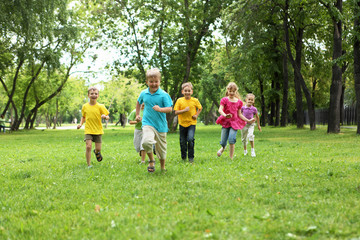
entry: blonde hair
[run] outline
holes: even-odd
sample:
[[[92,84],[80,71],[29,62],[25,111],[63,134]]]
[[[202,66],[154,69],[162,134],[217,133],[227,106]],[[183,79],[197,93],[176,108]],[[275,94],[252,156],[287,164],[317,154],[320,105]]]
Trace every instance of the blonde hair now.
[[[161,77],[161,74],[159,69],[157,68],[154,68],[147,70],[146,75],[146,80],[148,80],[150,78],[158,78],[160,81]]]
[[[90,86],[88,89],[88,93],[89,95],[90,91],[98,91],[99,94],[99,89],[94,86]]]
[[[193,86],[191,82],[187,82],[182,84],[182,89],[184,89],[186,87],[191,87],[189,88],[193,89]]]
[[[226,92],[225,96],[226,96],[230,95],[228,93],[228,91],[231,89],[235,90],[235,97],[239,99],[240,101],[241,99],[241,97],[239,93],[238,92],[238,86],[235,84],[237,83],[231,82],[227,85],[226,90]]]
[[[255,100],[255,95],[252,93],[248,93],[246,96],[246,100],[249,96],[253,96]]]

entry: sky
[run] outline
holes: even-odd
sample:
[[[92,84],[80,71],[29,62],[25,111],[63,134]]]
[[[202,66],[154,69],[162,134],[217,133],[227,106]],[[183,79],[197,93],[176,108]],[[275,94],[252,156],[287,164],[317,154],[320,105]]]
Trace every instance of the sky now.
[[[102,49],[98,49],[92,48],[94,49],[89,49],[86,53],[84,58],[84,62],[76,65],[72,68],[71,76],[81,77],[89,81],[89,84],[95,84],[101,81],[107,81],[111,79],[110,71],[105,67],[110,64],[119,57],[116,53],[117,51],[114,49],[110,49],[106,50]],[[92,56],[96,55],[97,57],[95,61]]]

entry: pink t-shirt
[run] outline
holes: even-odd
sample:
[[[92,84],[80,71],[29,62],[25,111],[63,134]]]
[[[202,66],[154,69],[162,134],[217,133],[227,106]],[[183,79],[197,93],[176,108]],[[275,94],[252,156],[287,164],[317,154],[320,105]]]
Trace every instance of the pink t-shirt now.
[[[231,102],[228,97],[225,97],[221,99],[220,104],[221,105],[223,106],[223,110],[225,114],[232,114],[232,118],[227,118],[221,115],[216,121],[216,123],[222,125],[222,127],[226,128],[230,128],[230,127],[236,130],[242,129],[246,124],[246,122],[241,119],[238,115],[238,111],[243,105],[243,103],[240,99],[236,102]]]

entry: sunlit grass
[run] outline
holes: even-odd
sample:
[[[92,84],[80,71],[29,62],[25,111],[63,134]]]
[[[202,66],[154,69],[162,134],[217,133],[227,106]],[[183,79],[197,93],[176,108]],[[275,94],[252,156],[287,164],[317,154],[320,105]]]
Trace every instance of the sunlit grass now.
[[[220,159],[216,157],[220,139],[220,127],[198,125],[196,132],[195,164],[183,163],[180,157],[179,133],[168,133],[168,144],[167,173],[161,173],[157,161],[155,174],[146,173],[146,165],[139,165],[140,158],[133,148],[133,127],[111,127],[104,131],[102,153],[105,161],[98,163],[92,155],[93,169],[87,169],[84,153],[83,130],[49,130],[23,131],[0,135],[2,158],[0,162],[0,212],[0,239],[212,239],[295,239],[299,238],[326,239],[343,239],[360,238],[360,179],[360,137],[355,135],[356,129],[342,129],[342,134],[326,134],[326,128],[321,126],[315,131],[297,129],[293,127],[282,128],[264,127],[262,133],[255,132],[256,158],[244,157],[239,133],[235,159],[230,161],[227,150]]]

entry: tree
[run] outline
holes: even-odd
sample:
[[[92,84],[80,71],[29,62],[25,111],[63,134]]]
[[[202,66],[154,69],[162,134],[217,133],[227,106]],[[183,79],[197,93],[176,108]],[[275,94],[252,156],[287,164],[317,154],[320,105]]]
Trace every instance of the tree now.
[[[360,134],[360,0],[355,0],[354,3],[354,42],[353,46],[354,52],[354,73],[356,98],[356,102],[357,128],[357,134]]]
[[[328,133],[340,133],[340,113],[341,109],[340,101],[342,93],[342,72],[341,65],[338,61],[341,57],[343,53],[342,50],[342,22],[341,18],[342,10],[342,0],[336,0],[334,4],[328,3],[324,1],[320,0],[321,3],[327,8],[333,24],[333,59],[334,63],[332,67],[332,81],[330,89],[330,104],[329,108]]]
[[[11,59],[7,65],[1,65],[2,73],[0,76],[0,81],[6,93],[8,100],[3,112],[5,113],[11,104],[15,114],[12,129],[17,131],[24,118],[27,122],[26,127],[28,127],[30,122],[35,120],[37,110],[41,106],[54,97],[62,90],[70,74],[71,69],[81,58],[92,39],[91,34],[82,35],[81,33],[87,28],[80,24],[86,15],[82,11],[75,7],[71,8],[68,5],[69,1],[50,1],[20,0],[18,1],[6,1],[2,4],[0,9],[2,17],[0,24],[7,27],[1,29],[1,35],[4,42],[4,50],[0,54],[2,58]],[[42,72],[46,72],[50,75],[54,72],[62,73],[62,81],[45,97],[34,101],[29,97],[32,90]],[[24,91],[18,91],[19,79],[21,75]],[[61,59],[67,56],[68,61],[66,65],[61,63]],[[15,95],[21,93],[22,95],[17,95],[18,102],[14,101]],[[28,106],[32,101],[36,106]],[[49,77],[48,81],[53,81]]]

